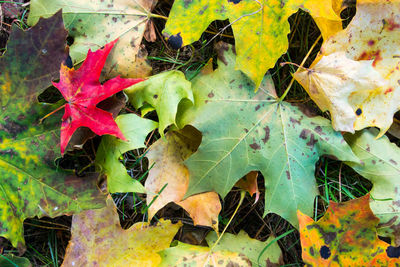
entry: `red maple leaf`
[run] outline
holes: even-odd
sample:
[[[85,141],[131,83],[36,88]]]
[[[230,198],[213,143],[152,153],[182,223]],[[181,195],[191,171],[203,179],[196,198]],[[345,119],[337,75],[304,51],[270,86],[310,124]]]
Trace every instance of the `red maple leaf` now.
[[[107,81],[103,85],[99,81],[101,71],[106,61],[107,57],[117,40],[116,40],[105,45],[103,48],[93,52],[89,50],[86,58],[81,67],[77,70],[70,68],[63,64],[61,65],[60,74],[60,81],[53,84],[61,93],[67,102],[65,105],[65,112],[62,118],[61,133],[61,141],[60,146],[61,150],[61,154],[63,154],[68,143],[76,129],[80,127],[89,127],[96,135],[104,135],[106,134],[113,135],[121,139],[126,140],[113,118],[112,114],[96,107],[98,103],[106,99],[116,93],[143,80],[144,79],[125,79],[118,76]]]

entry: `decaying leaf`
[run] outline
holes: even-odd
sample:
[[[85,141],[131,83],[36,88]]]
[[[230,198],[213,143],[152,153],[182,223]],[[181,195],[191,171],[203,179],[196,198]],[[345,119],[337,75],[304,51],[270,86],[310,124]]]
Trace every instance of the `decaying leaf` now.
[[[163,137],[165,128],[170,125],[175,123],[176,115],[179,103],[184,99],[190,100],[193,103],[193,95],[190,82],[186,80],[184,75],[182,72],[173,70],[161,73],[153,76],[141,83],[134,85],[124,91],[129,97],[130,103],[137,109],[145,107],[145,110],[150,107],[156,110],[159,120],[159,132]]]
[[[221,250],[226,250],[232,252],[236,252],[245,255],[249,260],[253,266],[279,266],[283,264],[283,257],[282,252],[277,242],[270,244],[274,238],[272,235],[266,241],[262,242],[256,239],[250,238],[248,234],[242,230],[236,235],[225,233],[219,242],[214,248],[216,251]],[[218,238],[217,234],[214,232],[210,232],[206,238],[208,244],[211,248],[215,244]],[[264,250],[267,245],[270,246],[265,250]]]
[[[195,225],[203,225],[212,227],[218,231],[218,215],[221,210],[221,206],[218,194],[214,192],[209,192],[196,195],[183,199],[188,187],[189,181],[189,172],[182,162],[186,159],[196,150],[201,141],[201,134],[191,126],[187,126],[179,131],[171,131],[166,134],[165,138],[161,138],[154,143],[147,154],[151,168],[145,183],[145,187],[147,192],[147,200],[149,216],[149,220],[163,207],[170,202],[174,202],[185,209],[193,219]]]
[[[299,211],[298,215],[300,227],[300,237],[302,248],[302,257],[304,262],[312,266],[398,266],[400,259],[398,254],[393,252],[395,249],[388,244],[378,238],[376,230],[379,220],[372,212],[369,206],[369,193],[366,196],[343,203],[338,203],[330,202],[330,206],[324,216],[316,222],[311,218]]]
[[[370,193],[371,195],[370,206],[372,211],[380,220],[378,227],[378,234],[382,236],[386,236],[391,238],[393,245],[400,246],[400,154],[400,150],[394,143],[393,145],[385,135],[376,141],[375,137],[378,132],[377,128],[358,132],[354,135],[347,134],[345,137],[354,152],[361,160],[363,164],[350,163],[346,163],[364,177],[373,182],[373,187]]]
[[[251,239],[243,230],[237,235],[225,233],[217,245],[213,247],[218,238],[215,232],[210,232],[206,238],[209,247],[196,246],[178,242],[178,245],[159,252],[162,257],[162,262],[160,267],[186,266],[190,267],[205,266],[217,266],[221,267],[226,266],[278,266],[282,264],[282,253],[277,243],[270,245],[267,250],[263,251],[266,246],[273,238],[272,236],[264,242],[259,241],[255,239]]]
[[[98,148],[96,155],[96,164],[100,167],[100,171],[107,175],[107,184],[109,193],[126,192],[133,192],[144,193],[145,190],[141,183],[129,176],[124,165],[118,160],[122,154],[130,150],[145,147],[145,139],[148,134],[158,126],[158,123],[151,120],[145,119],[140,117],[135,114],[125,114],[117,117],[115,121],[123,134],[127,138],[127,142],[112,136],[104,136]]]
[[[203,133],[202,142],[198,149],[185,163],[190,172],[190,181],[186,196],[209,191],[216,191],[224,198],[238,180],[251,171],[259,170],[265,178],[265,214],[272,212],[277,213],[294,225],[297,225],[297,208],[310,216],[313,212],[314,199],[317,194],[317,189],[314,177],[315,165],[321,155],[332,155],[342,160],[358,161],[340,134],[332,129],[330,121],[320,117],[308,118],[299,107],[277,100],[270,75],[266,77],[258,93],[254,93],[250,80],[240,71],[235,70],[235,57],[231,46],[225,45],[216,70],[208,74],[199,74],[192,82],[195,104],[187,109],[178,120],[178,125],[190,124]]]
[[[252,196],[255,194],[256,194],[255,199],[255,203],[258,201],[260,193],[258,189],[258,185],[257,180],[258,176],[258,172],[254,171],[251,171],[245,176],[237,182],[236,182],[235,186],[240,188],[246,191]]]
[[[386,85],[386,80],[372,66],[374,60],[368,60],[356,61],[347,58],[344,52],[337,52],[323,57],[314,65],[313,69],[297,71],[294,75],[296,79],[306,90],[310,96],[323,112],[329,110],[331,114],[333,128],[338,131],[345,131],[354,133],[354,124],[356,117],[360,115],[353,105],[349,101],[349,96],[355,92],[369,91]]]
[[[248,75],[254,83],[256,88],[258,88],[267,70],[273,67],[278,58],[287,51],[288,45],[287,35],[290,31],[288,17],[294,13],[300,8],[309,11],[312,16],[318,18],[320,17],[335,21],[341,21],[332,8],[332,0],[301,0],[279,1],[262,0],[258,1],[248,0],[241,1],[205,0],[193,1],[179,0],[174,2],[165,28],[163,32],[169,39],[170,44],[175,48],[179,48],[183,45],[187,45],[198,40],[209,24],[215,20],[224,20],[228,19],[232,26],[237,50],[237,58],[236,67]]]
[[[400,62],[400,38],[398,38],[400,31],[400,2],[379,0],[375,1],[367,0],[361,0],[357,2],[357,13],[346,29],[333,36],[325,43],[321,49],[321,54],[327,56],[337,52],[344,51],[349,59],[356,60],[373,60],[372,66],[388,82],[385,86],[372,89],[373,90],[360,90],[354,91],[346,101],[350,103],[356,118],[354,125],[354,130],[359,130],[369,126],[375,126],[381,129],[379,136],[384,134],[392,123],[394,113],[399,109],[400,97],[400,72],[399,68]]]
[[[133,225],[127,230],[121,228],[117,211],[113,200],[109,197],[106,207],[98,210],[89,210],[73,216],[72,223],[72,236],[66,251],[66,255],[62,266],[140,266],[149,267],[158,266],[161,261],[161,257],[156,253],[169,247],[172,240],[182,224],[180,222],[175,224],[161,219],[159,224],[151,227],[148,223],[140,222]]]
[[[66,58],[65,43],[67,34],[62,21],[61,12],[48,19],[41,19],[36,26],[25,32],[17,27],[13,26],[5,55],[0,60],[0,208],[0,235],[10,240],[14,247],[18,247],[21,252],[24,248],[23,222],[26,218],[47,216],[52,217],[79,212],[86,209],[98,208],[104,206],[104,199],[96,184],[97,177],[77,177],[71,172],[67,172],[56,166],[54,161],[59,155],[59,137],[60,117],[54,116],[45,121],[41,124],[39,120],[55,107],[38,102],[37,97],[43,90],[51,85],[51,80],[57,78],[60,64]]]
[[[61,153],[63,154],[66,147],[74,132],[80,127],[88,127],[98,135],[102,135],[109,134],[125,140],[125,138],[115,122],[111,113],[98,108],[97,104],[118,92],[143,80],[141,79],[123,79],[118,76],[107,81],[103,85],[99,81],[102,69],[106,61],[107,57],[117,40],[105,45],[104,48],[93,52],[89,49],[87,56],[81,67],[77,70],[70,68],[63,64],[61,65],[60,74],[60,81],[57,83],[53,82],[53,84],[61,93],[66,101],[64,115],[62,119],[61,132]]]
[[[101,1],[95,0],[84,1],[76,0],[34,0],[30,2],[30,11],[28,19],[28,25],[35,25],[40,17],[49,17],[62,8],[63,18],[70,35],[74,38],[73,43],[70,48],[70,52],[74,65],[83,62],[89,49],[96,50],[115,39],[119,38],[114,50],[108,59],[105,68],[106,78],[114,77],[120,74],[122,77],[141,78],[148,76],[151,72],[151,67],[138,54],[141,41],[150,18],[150,12],[156,3],[156,0],[105,0]]]

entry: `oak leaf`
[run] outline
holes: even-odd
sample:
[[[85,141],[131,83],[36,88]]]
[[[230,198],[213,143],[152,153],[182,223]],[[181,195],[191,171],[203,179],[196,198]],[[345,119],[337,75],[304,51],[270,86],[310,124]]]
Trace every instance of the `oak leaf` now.
[[[311,218],[298,211],[300,237],[302,248],[302,257],[304,262],[312,266],[397,266],[400,262],[399,256],[391,254],[394,248],[378,238],[376,230],[379,220],[372,212],[369,206],[370,195],[368,194],[360,198],[341,203],[330,202],[329,207],[324,216],[316,222]]]
[[[105,45],[103,49],[100,49],[94,52],[88,51],[87,57],[79,69],[70,68],[63,64],[61,65],[60,74],[60,81],[57,83],[53,82],[53,84],[61,93],[67,102],[65,105],[65,112],[62,119],[61,132],[61,153],[63,154],[66,147],[73,133],[80,127],[88,127],[98,135],[103,135],[107,134],[116,136],[124,140],[125,138],[119,129],[113,118],[112,114],[96,107],[98,103],[106,99],[112,95],[136,83],[142,81],[142,79],[123,79],[118,76],[101,84],[99,80],[101,72],[107,57],[117,40]]]
[[[148,223],[142,222],[136,223],[126,230],[121,228],[118,214],[113,200],[109,197],[106,208],[86,211],[73,216],[71,230],[72,236],[67,248],[64,260],[62,266],[143,266],[148,267],[159,266],[161,259],[157,252],[168,248],[173,238],[181,226],[180,222],[173,224],[170,221],[160,220],[159,224],[152,226]]]

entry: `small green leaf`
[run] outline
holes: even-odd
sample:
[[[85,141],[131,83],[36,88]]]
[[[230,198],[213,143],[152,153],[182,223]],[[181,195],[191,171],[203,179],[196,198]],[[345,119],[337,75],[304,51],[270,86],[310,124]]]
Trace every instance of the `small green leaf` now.
[[[145,190],[142,184],[128,175],[125,167],[119,160],[121,154],[131,150],[145,147],[144,143],[147,135],[159,125],[157,123],[151,120],[145,119],[140,117],[135,114],[125,114],[117,117],[115,121],[123,134],[129,141],[124,141],[113,136],[108,135],[104,136],[98,148],[96,156],[96,163],[107,176],[107,182],[109,193],[124,192],[132,192],[145,193]]]
[[[182,99],[188,99],[193,102],[193,95],[190,82],[186,80],[184,74],[176,70],[165,72],[152,76],[145,81],[137,84],[125,90],[125,92],[129,97],[129,101],[136,109],[144,107],[146,111],[150,110],[148,104],[156,110],[159,120],[159,132],[163,137],[165,128],[170,125],[175,123],[178,106]]]

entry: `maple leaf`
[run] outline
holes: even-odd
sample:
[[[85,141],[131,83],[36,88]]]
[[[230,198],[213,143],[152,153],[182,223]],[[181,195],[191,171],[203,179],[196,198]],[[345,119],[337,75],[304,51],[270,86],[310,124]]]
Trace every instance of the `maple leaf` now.
[[[235,38],[235,42],[237,50],[237,58],[236,67],[249,76],[254,83],[256,88],[258,88],[267,70],[273,67],[278,58],[288,49],[288,43],[287,36],[290,31],[290,26],[287,20],[289,16],[296,12],[300,7],[309,12],[314,17],[321,17],[340,22],[340,19],[332,8],[332,0],[306,0],[274,1],[266,0],[256,1],[248,0],[244,1],[206,0],[193,1],[179,0],[174,2],[174,4],[169,14],[169,18],[163,31],[164,35],[167,36],[170,43],[174,48],[179,48],[183,45],[187,45],[198,40],[209,24],[215,20],[225,20],[229,18]]]
[[[104,136],[98,148],[96,155],[96,164],[100,167],[100,171],[107,175],[107,185],[109,193],[126,192],[134,192],[145,193],[145,190],[142,184],[128,175],[125,167],[119,160],[120,156],[124,153],[131,150],[145,147],[145,137],[158,126],[157,122],[139,117],[135,114],[124,114],[116,117],[116,122],[122,133],[129,140],[125,141],[112,136]]]
[[[400,150],[396,145],[391,143],[385,135],[376,141],[375,137],[379,131],[376,129],[370,129],[358,132],[354,135],[346,134],[345,137],[354,152],[361,160],[362,164],[348,162],[347,164],[364,177],[371,181],[374,184],[370,193],[373,198],[369,201],[372,212],[381,220],[378,226],[378,234],[381,236],[386,236],[391,238],[392,242],[395,246],[400,246],[400,154]]]
[[[112,114],[96,107],[98,103],[106,99],[112,95],[126,88],[143,80],[141,79],[123,79],[118,76],[105,82],[103,85],[99,82],[100,74],[108,55],[113,47],[117,40],[105,45],[103,49],[100,49],[94,52],[88,51],[87,57],[79,69],[70,68],[63,64],[61,65],[60,74],[60,81],[57,83],[53,82],[53,84],[61,93],[67,102],[65,105],[65,112],[62,119],[61,134],[61,153],[63,154],[68,143],[76,129],[83,126],[89,128],[98,135],[103,135],[107,134],[116,136],[121,139],[125,140],[125,138],[119,129],[113,118]]]
[[[59,67],[66,57],[65,46],[67,34],[62,21],[61,11],[49,19],[41,19],[36,26],[26,31],[22,31],[18,26],[13,25],[11,33],[4,56],[0,58],[0,125],[0,219],[0,235],[10,240],[12,245],[19,248],[20,252],[24,251],[23,223],[26,218],[47,216],[52,217],[79,212],[86,209],[98,208],[104,206],[104,197],[98,189],[97,184],[97,175],[85,177],[78,177],[70,171],[66,171],[55,165],[54,161],[59,155],[59,137],[60,117],[54,116],[40,124],[40,118],[51,111],[52,105],[40,103],[37,98],[40,93],[51,85],[51,80],[58,78]]]
[[[198,149],[185,163],[190,172],[190,181],[186,197],[200,192],[215,191],[224,197],[239,179],[251,171],[259,170],[265,178],[265,214],[272,212],[277,213],[294,225],[297,225],[297,208],[310,215],[313,211],[314,199],[318,192],[314,177],[315,165],[321,155],[332,155],[342,160],[358,161],[340,134],[332,129],[330,121],[320,117],[309,118],[298,107],[288,103],[278,101],[271,78],[267,75],[258,93],[254,93],[251,82],[242,72],[235,70],[235,55],[229,45],[223,44],[219,56],[218,68],[213,72],[206,74],[201,73],[192,81],[195,103],[195,107],[189,107],[178,119],[178,125],[190,124],[203,133],[202,142]]]
[[[210,232],[206,238],[209,247],[191,245],[179,242],[177,246],[158,252],[162,257],[162,261],[160,267],[173,266],[217,266],[273,266],[282,264],[282,252],[277,243],[273,243],[265,250],[266,245],[271,243],[274,237],[269,237],[264,243],[255,239],[250,238],[243,230],[236,235],[225,233],[216,245],[218,237],[215,232]]]
[[[344,52],[337,52],[326,56],[322,56],[320,60],[309,70],[304,70],[298,71],[293,75],[296,79],[306,90],[310,96],[323,112],[329,110],[331,114],[333,128],[338,131],[345,131],[354,133],[354,124],[356,117],[360,115],[349,98],[352,93],[357,92],[372,90],[378,87],[382,87],[386,85],[386,80],[372,67],[373,61],[369,60],[355,61],[347,58]]]
[[[300,237],[302,248],[302,257],[304,262],[313,266],[396,266],[400,263],[399,256],[391,253],[393,247],[378,238],[376,228],[379,220],[372,212],[369,206],[369,194],[360,198],[341,203],[330,202],[329,207],[324,216],[316,222],[311,218],[298,211]]]
[[[153,108],[156,110],[159,120],[159,132],[161,136],[164,136],[164,131],[167,126],[171,124],[175,124],[175,120],[178,109],[178,105],[184,100],[193,102],[193,95],[190,82],[186,80],[184,75],[182,72],[173,70],[165,72],[152,76],[144,82],[132,86],[124,91],[129,97],[130,103],[137,109],[142,108],[142,116]]]
[[[73,216],[71,230],[72,236],[67,248],[65,257],[62,266],[98,266],[99,262],[103,266],[159,266],[161,259],[157,252],[168,248],[174,236],[182,225],[180,222],[173,224],[160,218],[159,224],[152,226],[148,223],[142,222],[136,223],[126,230],[121,228],[116,207],[110,196],[104,209],[90,210]]]
[[[341,51],[345,52],[348,58],[354,60],[373,60],[372,66],[387,82],[385,86],[375,88],[371,90],[360,90],[356,87],[348,99],[353,111],[355,111],[356,117],[354,124],[354,130],[359,130],[369,126],[375,126],[381,129],[378,138],[385,133],[392,123],[394,113],[400,108],[400,85],[398,82],[400,79],[400,69],[399,71],[400,59],[399,54],[400,40],[398,37],[400,33],[400,18],[398,15],[400,12],[400,1],[385,1],[379,0],[375,1],[365,0],[357,1],[357,10],[356,14],[346,29],[339,32],[325,42],[321,49],[321,54],[327,56]]]
[[[152,15],[150,12],[157,2],[156,0],[104,0],[100,1],[94,0],[87,1],[73,0],[66,1],[62,0],[34,0],[30,2],[30,10],[27,23],[32,26],[35,25],[40,17],[48,17],[62,9],[64,20],[70,35],[75,40],[70,48],[70,54],[74,65],[80,64],[84,60],[89,49],[95,50],[116,39],[118,39],[116,46],[110,55],[104,69],[106,78],[111,78],[118,75],[131,78],[142,78],[151,75],[151,68],[142,55],[145,50],[140,48],[143,36]]]
[[[218,216],[221,209],[221,205],[218,194],[214,192],[210,192],[199,194],[183,199],[188,187],[189,181],[189,172],[182,162],[186,159],[196,150],[201,141],[201,134],[191,126],[187,126],[179,131],[172,131],[167,133],[165,137],[158,140],[151,146],[149,152],[146,154],[151,168],[145,183],[145,187],[147,191],[147,202],[148,206],[149,220],[151,220],[156,213],[160,209],[170,202],[174,202],[186,210],[193,220],[195,225],[203,225],[212,227],[218,232]]]

